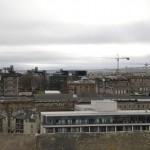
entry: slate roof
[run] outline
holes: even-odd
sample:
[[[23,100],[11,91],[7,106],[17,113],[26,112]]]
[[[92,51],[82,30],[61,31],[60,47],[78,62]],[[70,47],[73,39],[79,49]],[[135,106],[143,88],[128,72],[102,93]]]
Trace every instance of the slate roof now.
[[[109,79],[114,80],[126,80],[128,79],[124,76],[120,75],[112,76],[111,75],[103,77]]]
[[[29,119],[29,122],[35,122],[36,118],[36,116],[35,112],[31,111],[26,111],[22,113],[18,113],[15,117],[17,119],[22,119],[20,120]]]
[[[59,101],[64,100],[71,100],[69,101],[77,100],[77,98],[73,97],[73,94],[48,94],[44,95],[40,95],[35,97],[35,101],[49,101],[56,100],[58,101],[61,100]]]
[[[33,100],[32,96],[31,98],[25,97],[18,97],[20,96],[16,97],[2,97],[4,96],[0,97],[0,103],[4,102],[15,101],[29,101]]]

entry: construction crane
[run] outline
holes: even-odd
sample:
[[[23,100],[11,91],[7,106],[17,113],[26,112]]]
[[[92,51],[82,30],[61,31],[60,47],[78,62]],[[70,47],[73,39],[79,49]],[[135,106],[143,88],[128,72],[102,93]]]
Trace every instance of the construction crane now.
[[[147,63],[143,64],[145,65],[145,72],[147,75],[147,69],[150,64]]]
[[[131,58],[127,57],[119,57],[119,55],[118,53],[116,58],[114,57],[94,57],[94,58],[98,58],[111,59],[116,59],[117,61],[117,66],[116,73],[119,73],[119,63],[120,59],[124,59],[129,60]],[[91,58],[93,57],[84,57],[87,58]]]
[[[144,70],[146,76],[148,73],[148,67],[150,64],[146,63],[134,63],[134,65],[142,65],[143,66],[144,64],[145,68],[145,72]],[[143,68],[143,67],[142,66],[142,68]]]
[[[127,57],[119,57],[119,55],[118,53],[116,58],[115,58],[117,61],[117,66],[116,73],[119,73],[119,61],[120,59],[124,59],[129,60],[131,58]]]
[[[119,73],[119,63],[120,59],[124,59],[129,60],[131,58],[127,57],[119,57],[119,55],[118,53],[116,58],[112,57],[93,57],[96,58],[102,58],[106,59],[104,58],[109,59],[116,59],[117,60],[117,64],[116,73]],[[90,57],[85,57],[88,58],[92,58]]]

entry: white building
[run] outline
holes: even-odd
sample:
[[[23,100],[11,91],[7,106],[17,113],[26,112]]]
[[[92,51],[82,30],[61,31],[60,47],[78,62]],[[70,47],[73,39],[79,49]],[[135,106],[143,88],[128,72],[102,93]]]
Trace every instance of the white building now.
[[[77,110],[75,111],[63,112],[41,112],[41,133],[45,133],[68,132],[107,132],[128,131],[139,131],[150,130],[150,111],[148,110],[117,110],[117,102],[108,100],[100,101],[93,100],[95,101],[91,101],[91,105],[77,105],[75,109]]]

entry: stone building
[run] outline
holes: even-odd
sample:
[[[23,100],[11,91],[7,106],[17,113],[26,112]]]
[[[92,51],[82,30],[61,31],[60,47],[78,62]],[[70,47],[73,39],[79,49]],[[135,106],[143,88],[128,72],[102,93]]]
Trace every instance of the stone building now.
[[[26,134],[39,133],[40,127],[40,122],[39,118],[40,116],[40,112],[49,111],[72,111],[74,110],[74,106],[76,102],[76,98],[73,98],[72,93],[71,95],[67,94],[51,94],[49,95],[44,95],[33,97],[26,97],[22,96],[14,97],[0,97],[0,133],[6,133],[4,134],[11,133],[22,133]]]
[[[38,96],[34,99],[35,101],[35,107],[37,112],[46,111],[73,111],[74,109],[75,103],[77,103],[77,98],[74,98],[72,94],[47,94],[49,95],[44,95]]]
[[[0,96],[17,96],[19,91],[18,82],[19,82],[19,78],[21,75],[20,73],[16,73],[14,70],[14,69],[12,65],[9,67],[5,67],[2,69],[0,69]]]
[[[17,113],[13,112],[11,116],[6,114],[5,112],[5,114],[0,116],[0,133],[6,134],[9,133],[9,134],[12,133],[18,133],[29,134],[38,133],[39,130],[38,126],[39,122],[39,117],[38,115],[38,119],[36,113],[33,111],[29,111],[29,110],[27,111],[22,111],[20,114],[19,112]]]
[[[119,75],[105,75],[95,79],[96,81],[96,93],[101,95],[112,96],[123,96],[121,97],[128,96],[148,96],[150,95],[150,76],[142,74],[140,75],[139,73],[138,75],[134,74],[127,74],[121,75],[121,74]]]
[[[17,74],[6,74],[2,76],[3,80],[3,89],[4,91],[3,92],[4,96],[17,96],[19,91],[18,84],[19,80],[19,76],[21,75]]]
[[[14,119],[15,121],[15,133],[20,133],[29,134],[38,133],[39,128],[38,127],[39,121],[37,117],[38,117],[36,114],[36,112],[30,111],[29,110],[27,111],[22,113],[18,113],[15,117]]]
[[[114,101],[117,101],[117,105],[118,109],[123,110],[146,110],[144,111],[149,110],[150,110],[150,99],[142,99],[138,98],[140,99],[119,99]]]
[[[83,77],[79,80],[75,81],[68,81],[67,85],[68,89],[68,93],[82,94],[87,93],[92,93],[92,94],[96,93],[95,81],[90,79],[87,77]]]
[[[150,96],[150,76],[148,75],[141,74],[140,76],[139,74],[137,75],[130,76],[128,77],[130,82],[131,88],[131,95],[143,95]]]
[[[25,113],[26,110],[31,110],[35,111],[35,105],[33,100],[26,97],[1,97],[0,100],[0,113],[3,114],[4,118],[3,116],[3,133],[16,133],[16,129],[15,131],[16,125],[16,119],[15,117],[20,113]]]
[[[104,96],[108,95],[113,96],[129,96],[130,94],[130,88],[129,81],[125,76],[119,75],[110,75],[106,76],[102,76],[101,78],[96,78],[96,93]]]

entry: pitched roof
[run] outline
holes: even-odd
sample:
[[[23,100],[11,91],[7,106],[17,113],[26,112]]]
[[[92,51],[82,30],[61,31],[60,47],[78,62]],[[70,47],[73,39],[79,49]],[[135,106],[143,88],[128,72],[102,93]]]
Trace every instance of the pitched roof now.
[[[35,112],[29,110],[27,111],[26,111],[22,113],[18,113],[15,117],[17,119],[22,119],[20,120],[29,119],[29,122],[35,122],[36,118]]]

